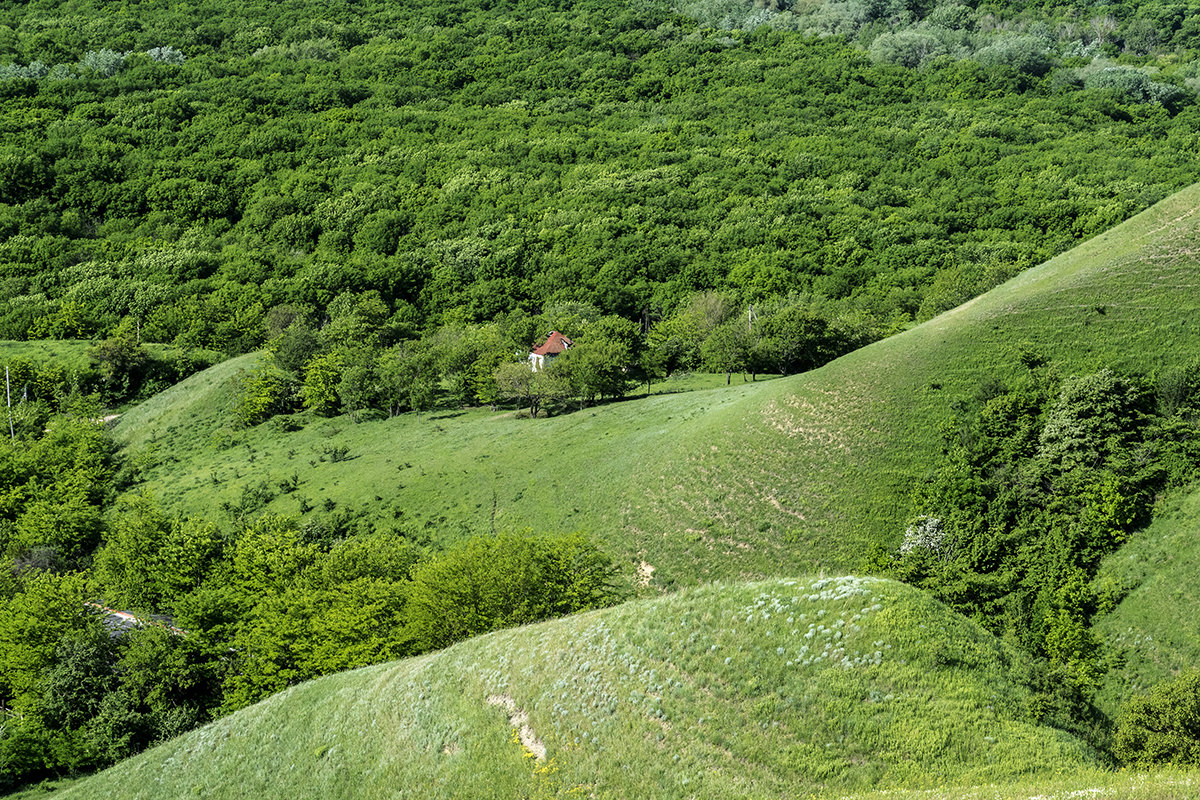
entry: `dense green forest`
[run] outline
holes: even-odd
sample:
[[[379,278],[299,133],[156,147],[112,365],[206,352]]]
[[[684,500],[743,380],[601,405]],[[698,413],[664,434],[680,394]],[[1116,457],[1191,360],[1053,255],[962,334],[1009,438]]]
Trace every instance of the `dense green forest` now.
[[[881,3],[497,3],[331,4],[316,18],[305,4],[61,4],[6,2],[0,6],[0,339],[95,339],[82,367],[11,358],[6,365],[21,398],[0,449],[0,787],[98,767],[315,675],[426,651],[487,630],[609,604],[624,596],[610,558],[582,534],[515,531],[439,549],[416,530],[356,536],[271,515],[224,521],[169,517],[136,490],[137,469],[97,424],[109,407],[146,397],[224,355],[265,350],[229,415],[238,425],[299,424],[315,415],[370,416],[504,401],[568,412],[682,370],[800,372],[956,305],[1126,218],[1200,176],[1195,17],[1184,4],[1094,6]],[[1196,374],[1056,377],[1031,355],[1028,380],[965,400],[901,554],[878,554],[874,564],[926,588],[1023,645],[1042,665],[1032,680],[1044,716],[1106,748],[1112,728],[1089,707],[1101,665],[1088,625],[1106,599],[1088,588],[1099,559],[1148,518],[1157,493],[1193,479]],[[171,615],[187,636],[156,625],[111,638],[83,600]],[[521,363],[523,351],[556,328],[579,344],[540,377]],[[1128,761],[1154,760],[1127,734],[1119,751]]]
[[[389,314],[418,326],[486,322],[513,309],[535,313],[554,301],[582,301],[649,327],[705,290],[727,291],[742,304],[797,292],[839,302],[892,328],[943,310],[1109,226],[1197,177],[1196,106],[1185,59],[1175,50],[1157,57],[1164,69],[1148,76],[1145,56],[1130,55],[1090,76],[1099,62],[1046,50],[1039,66],[943,55],[914,70],[875,59],[853,42],[761,27],[728,31],[700,25],[662,5],[357,7],[332,8],[315,21],[298,6],[246,5],[235,17],[207,7],[131,5],[118,11],[82,3],[48,13],[40,5],[9,3],[0,14],[0,56],[12,61],[1,82],[6,142],[0,158],[0,337],[97,337],[128,318],[143,339],[245,353],[266,341],[266,314],[281,304],[322,312],[338,295],[376,291]]]

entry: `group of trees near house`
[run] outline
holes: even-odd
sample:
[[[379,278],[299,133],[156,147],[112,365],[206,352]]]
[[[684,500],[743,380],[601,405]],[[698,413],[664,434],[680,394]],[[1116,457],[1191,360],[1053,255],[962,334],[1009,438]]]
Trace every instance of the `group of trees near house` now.
[[[568,410],[626,396],[639,385],[647,386],[681,371],[735,372],[754,378],[758,373],[789,374],[812,369],[891,332],[884,323],[846,304],[795,294],[741,306],[734,295],[710,291],[695,294],[669,316],[640,324],[581,302],[552,303],[537,315],[514,310],[486,323],[452,322],[420,333],[411,306],[390,307],[375,291],[342,294],[320,312],[310,307],[280,306],[268,313],[269,337],[263,358],[241,380],[233,412],[241,424],[252,427],[276,416],[306,411],[323,416],[347,414],[354,420],[436,408],[515,402],[528,408],[532,417],[549,408]],[[538,371],[531,369],[528,352],[555,329],[567,335],[574,344]]]

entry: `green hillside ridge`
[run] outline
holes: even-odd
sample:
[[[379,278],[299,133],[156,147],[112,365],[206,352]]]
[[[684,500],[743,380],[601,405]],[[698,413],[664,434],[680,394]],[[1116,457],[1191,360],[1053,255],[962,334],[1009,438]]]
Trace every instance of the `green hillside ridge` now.
[[[135,757],[62,793],[67,798],[277,797],[303,798],[591,796],[596,797],[776,797],[894,786],[937,787],[1050,775],[1065,769],[1097,773],[1095,757],[1076,739],[1033,723],[1021,677],[1028,664],[1020,654],[916,589],[878,578],[806,578],[749,584],[709,586],[470,640],[434,654],[311,681]]]
[[[955,401],[971,396],[986,379],[1012,380],[1021,370],[1016,351],[1022,346],[1036,348],[1065,376],[1105,368],[1147,372],[1200,355],[1195,328],[1200,297],[1194,290],[1200,267],[1193,253],[1198,225],[1199,184],[1170,197],[1124,224],[944,315],[801,376],[720,390],[648,398],[535,421],[479,410],[356,424],[345,418],[322,420],[290,434],[269,423],[243,432],[231,429],[232,376],[252,362],[246,356],[176,387],[124,417],[116,432],[144,464],[148,489],[166,508],[187,513],[208,513],[222,501],[236,508],[257,489],[296,475],[299,490],[274,497],[266,508],[295,514],[307,505],[314,516],[349,511],[377,526],[413,525],[445,540],[498,527],[589,531],[630,564],[649,563],[657,586],[860,565],[874,543],[893,549],[907,519],[916,514],[908,495],[940,452],[939,426]],[[346,460],[323,458],[334,448],[345,448]]]

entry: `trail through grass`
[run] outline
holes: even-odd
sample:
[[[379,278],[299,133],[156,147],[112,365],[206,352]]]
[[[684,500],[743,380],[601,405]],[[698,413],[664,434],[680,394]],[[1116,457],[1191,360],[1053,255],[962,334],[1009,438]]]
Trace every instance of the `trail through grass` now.
[[[1098,759],[1082,743],[1061,732],[1040,726],[1030,717],[1022,656],[919,591],[895,582],[858,577],[808,578],[729,586],[711,586],[470,640],[439,653],[319,679],[167,743],[65,791],[64,797],[110,798],[241,797],[332,798],[581,796],[618,798],[831,796],[878,787],[932,788],[1052,776],[1064,770],[1098,771]]]

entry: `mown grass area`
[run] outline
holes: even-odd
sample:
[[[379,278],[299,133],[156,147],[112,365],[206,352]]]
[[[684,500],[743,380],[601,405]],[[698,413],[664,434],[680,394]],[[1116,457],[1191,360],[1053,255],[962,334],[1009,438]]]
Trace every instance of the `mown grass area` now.
[[[545,419],[479,410],[444,412],[357,424],[346,418],[319,420],[291,433],[272,422],[244,432],[231,427],[232,382],[254,357],[239,358],[181,384],[126,415],[116,432],[146,468],[147,488],[168,510],[212,516],[225,503],[228,516],[256,507],[319,518],[346,513],[362,526],[394,527],[444,542],[500,527],[587,531],[632,569],[644,562],[655,568],[653,585],[662,589],[698,582],[861,566],[873,546],[894,548],[911,514],[910,491],[939,456],[941,423],[950,418],[953,403],[969,397],[988,379],[1010,380],[1020,373],[1019,350],[1033,348],[1068,376],[1102,368],[1144,372],[1199,356],[1200,264],[1192,253],[1200,232],[1200,187],[1192,187],[1095,239],[938,318],[804,375],[701,391],[651,396]],[[285,481],[299,488],[286,494],[277,488]]]
[[[23,359],[36,364],[52,361],[70,370],[77,370],[87,367],[90,362],[88,351],[94,343],[87,340],[47,340],[19,341],[5,340],[0,342],[0,361],[9,361],[15,359]]]
[[[764,797],[826,795],[889,787],[928,789],[1038,778],[1049,780],[1065,770],[1099,771],[1097,756],[1072,736],[1035,724],[1021,677],[1028,667],[1023,656],[918,590],[881,578],[808,578],[705,587],[473,639],[434,654],[322,678],[290,690],[145,753],[60,793],[64,797],[110,798],[243,797],[317,798],[590,796],[595,797]]]

